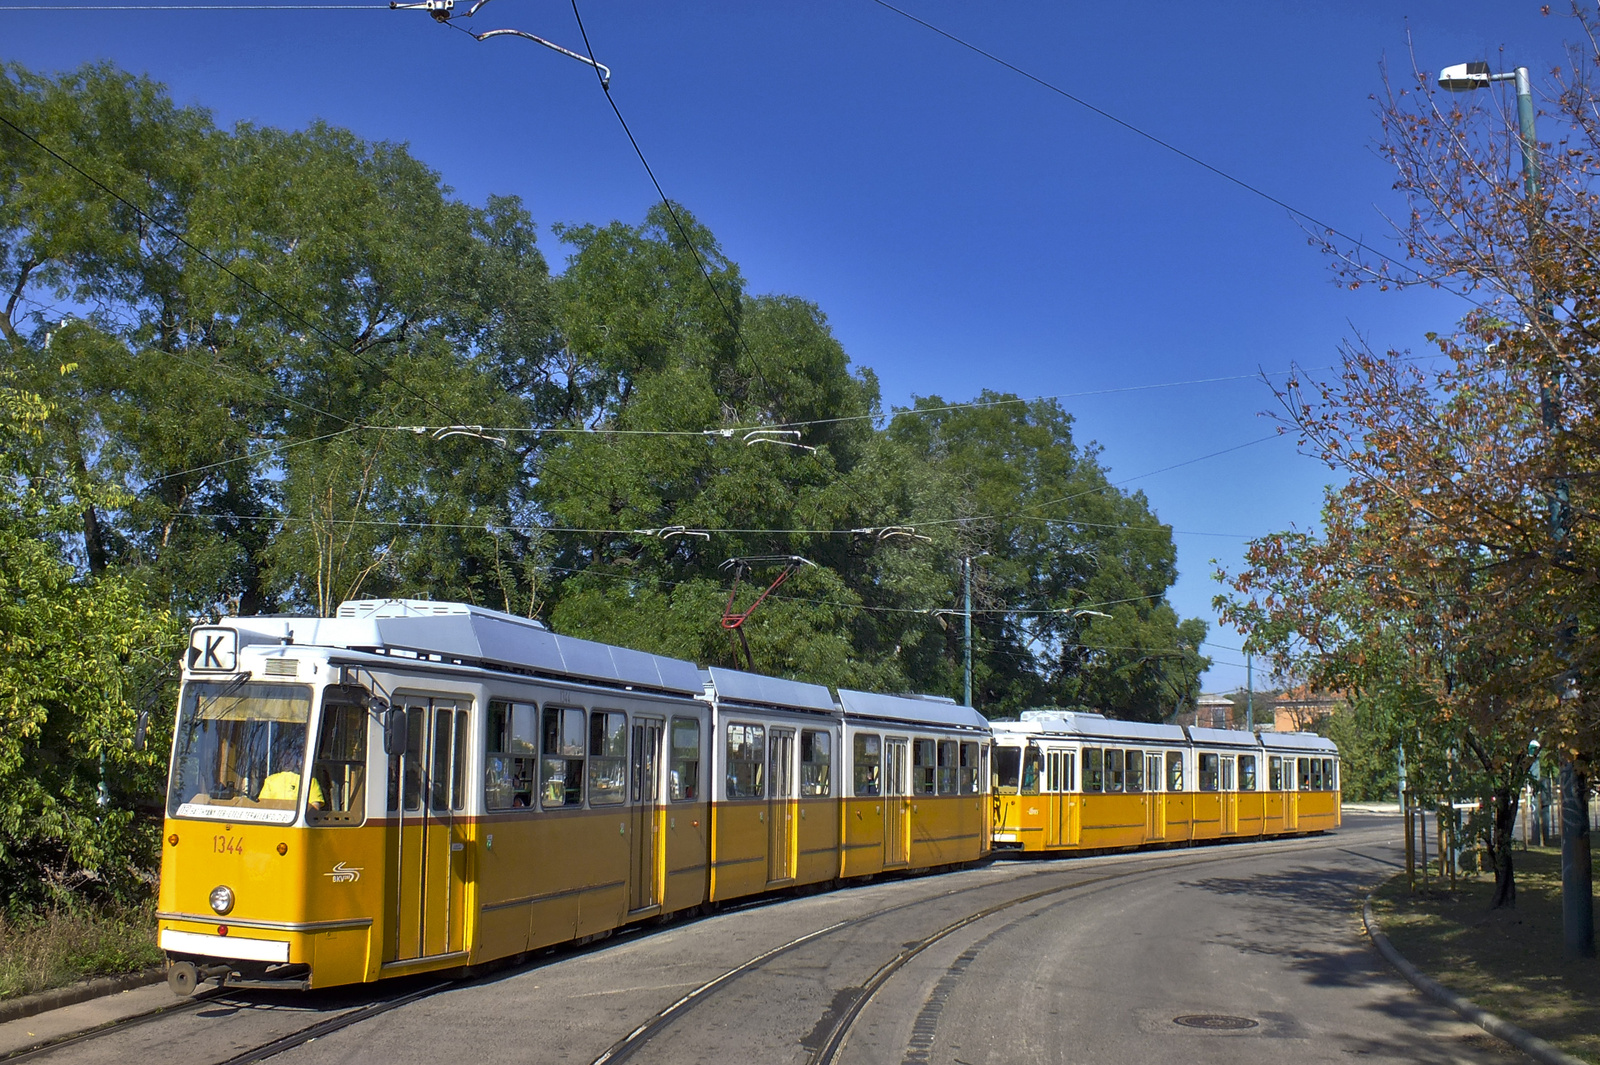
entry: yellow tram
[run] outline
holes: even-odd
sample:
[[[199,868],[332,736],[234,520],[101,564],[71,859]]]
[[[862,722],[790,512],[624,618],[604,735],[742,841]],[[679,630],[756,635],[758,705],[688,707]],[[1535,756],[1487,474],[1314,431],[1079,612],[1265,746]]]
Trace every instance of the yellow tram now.
[[[1308,733],[1258,733],[1119,721],[1084,712],[1026,711],[1020,721],[991,721],[994,740],[994,851],[1053,853],[1107,850],[1313,832],[1337,827],[1340,820],[1338,751],[1330,740]]]
[[[173,990],[187,994],[202,979],[307,989],[466,966],[607,933],[626,924],[742,896],[888,871],[932,868],[975,861],[989,853],[989,730],[982,716],[949,700],[878,695],[757,676],[555,635],[536,622],[463,604],[387,600],[344,603],[333,618],[237,618],[192,630],[171,759],[158,917]]]

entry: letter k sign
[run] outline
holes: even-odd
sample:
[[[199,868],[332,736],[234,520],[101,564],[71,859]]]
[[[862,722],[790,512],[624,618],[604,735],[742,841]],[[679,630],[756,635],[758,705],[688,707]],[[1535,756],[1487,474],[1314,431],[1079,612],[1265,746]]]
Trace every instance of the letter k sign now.
[[[236,667],[237,634],[233,629],[210,628],[197,628],[192,631],[188,656],[190,670],[198,672],[233,672]]]

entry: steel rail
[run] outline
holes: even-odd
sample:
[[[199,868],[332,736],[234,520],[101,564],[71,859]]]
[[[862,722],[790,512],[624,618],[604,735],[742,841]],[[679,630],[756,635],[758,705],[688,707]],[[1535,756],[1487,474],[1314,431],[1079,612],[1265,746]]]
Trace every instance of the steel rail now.
[[[629,1059],[652,1040],[694,1008],[705,1003],[733,983],[771,961],[822,937],[931,902],[996,887],[997,881],[960,888],[884,908],[826,926],[768,950],[696,987],[612,1044],[591,1065],[616,1065]],[[1105,856],[1127,862],[1160,857],[1167,852],[1190,860],[1161,865],[1159,869],[1138,868],[1109,873],[1034,892],[991,907],[946,926],[908,948],[880,970],[863,987],[863,991],[822,1044],[827,1056],[817,1053],[808,1060],[814,1065],[830,1062],[854,1020],[874,992],[892,973],[928,946],[959,929],[1009,907],[1065,891],[1096,886],[1113,880],[1235,859],[1238,851],[1198,858],[1188,849],[1180,851],[1135,852]],[[1329,840],[1320,837],[1268,840],[1244,840],[1237,843],[1252,853],[1279,853],[1325,845]],[[1066,874],[1081,870],[1056,866],[1050,869],[1031,871],[997,882],[1001,886],[1032,878]]]

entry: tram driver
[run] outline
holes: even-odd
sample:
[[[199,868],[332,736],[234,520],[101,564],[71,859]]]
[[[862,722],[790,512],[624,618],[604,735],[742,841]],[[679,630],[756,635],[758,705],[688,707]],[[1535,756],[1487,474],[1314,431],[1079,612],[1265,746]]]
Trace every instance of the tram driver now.
[[[266,778],[257,797],[257,802],[264,803],[271,801],[288,803],[292,807],[299,797],[302,763],[302,754],[296,750],[285,753],[279,769]],[[307,793],[308,809],[323,810],[325,798],[319,781],[313,777],[309,782]]]

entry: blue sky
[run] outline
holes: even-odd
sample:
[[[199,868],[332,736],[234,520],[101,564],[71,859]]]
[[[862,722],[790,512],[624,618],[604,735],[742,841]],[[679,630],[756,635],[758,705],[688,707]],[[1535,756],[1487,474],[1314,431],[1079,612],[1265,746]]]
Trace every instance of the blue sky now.
[[[596,57],[612,68],[614,97],[669,195],[706,222],[757,292],[792,293],[819,303],[854,361],[878,373],[886,403],[905,404],[913,394],[967,400],[983,389],[1061,397],[1118,481],[1126,478],[1176,530],[1181,577],[1170,598],[1182,614],[1212,619],[1213,560],[1236,565],[1246,537],[1315,520],[1327,471],[1278,438],[1150,476],[1141,475],[1271,435],[1274,398],[1254,373],[1330,365],[1342,340],[1362,335],[1378,346],[1420,347],[1424,330],[1448,330],[1467,305],[1443,292],[1346,291],[1286,210],[869,0],[674,4],[591,0],[580,7]],[[1392,179],[1374,150],[1384,62],[1397,81],[1411,77],[1408,35],[1423,70],[1477,58],[1544,71],[1558,64],[1573,23],[1524,0],[1097,4],[904,0],[898,5],[1343,231],[1382,244]],[[370,139],[404,141],[466,199],[520,194],[541,224],[641,219],[655,193],[588,68],[523,40],[477,42],[414,11],[22,11],[0,4],[0,57],[50,71],[104,58],[167,83],[178,102],[208,106],[218,119],[298,128],[319,117]],[[466,26],[522,29],[582,51],[569,0],[493,0]],[[1239,634],[1213,626],[1208,690],[1229,690],[1245,679]]]

